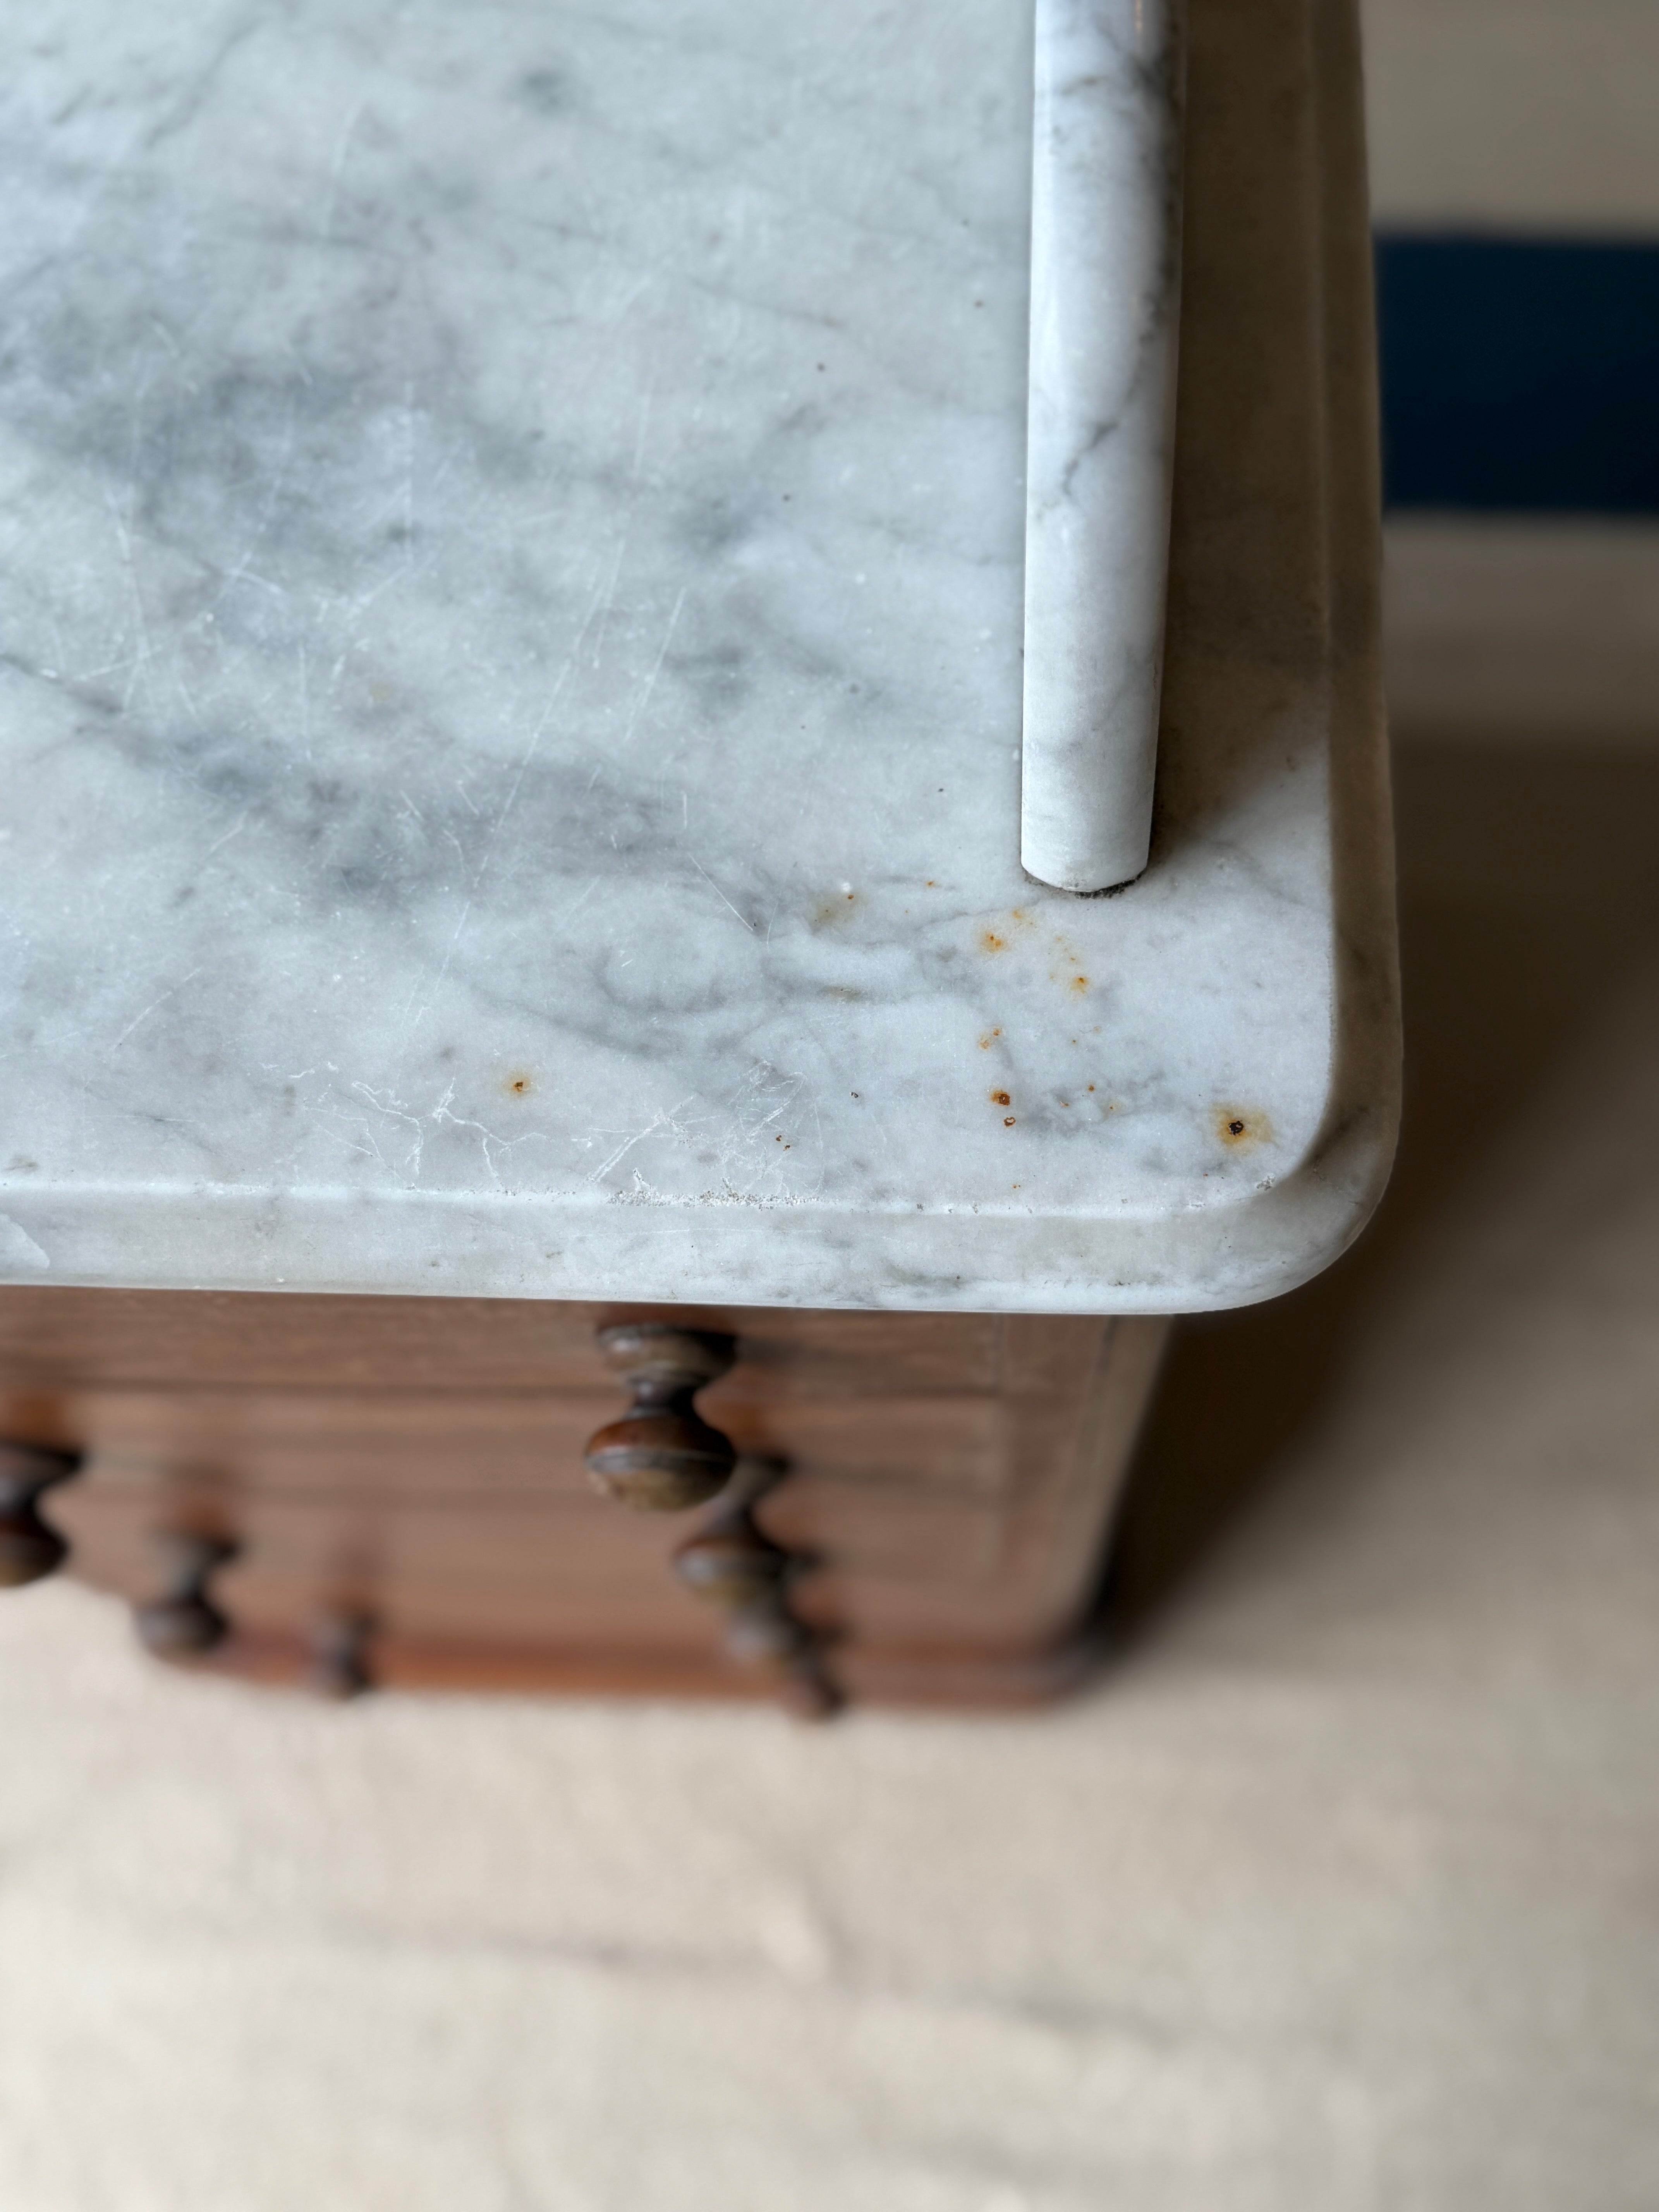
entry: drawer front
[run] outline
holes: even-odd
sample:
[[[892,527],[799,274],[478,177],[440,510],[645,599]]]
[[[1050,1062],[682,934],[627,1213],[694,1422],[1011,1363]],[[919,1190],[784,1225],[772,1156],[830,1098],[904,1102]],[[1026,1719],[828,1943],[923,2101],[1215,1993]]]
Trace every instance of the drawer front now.
[[[387,1514],[371,1501],[310,1500],[261,1494],[193,1496],[138,1482],[101,1484],[95,1476],[54,1504],[53,1516],[73,1546],[77,1575],[135,1603],[155,1594],[161,1557],[157,1537],[179,1526],[209,1527],[234,1539],[238,1556],[215,1577],[215,1596],[239,1630],[288,1629],[328,1607],[365,1611],[391,1633],[499,1644],[575,1639],[708,1642],[708,1615],[673,1576],[669,1558],[693,1525],[675,1518],[626,1515],[595,1498],[528,1505],[496,1498],[469,1507],[419,1503]],[[823,1563],[799,1584],[804,1608],[839,1633],[885,1622],[909,1633],[979,1618],[997,1580],[1002,1519],[921,1497],[854,1500],[834,1487],[802,1483],[765,1516],[771,1534],[805,1559]]]
[[[101,1482],[158,1484],[204,1494],[266,1493],[379,1501],[388,1509],[418,1501],[489,1499],[532,1505],[556,1498],[592,1500],[581,1456],[588,1437],[622,1410],[617,1394],[382,1396],[319,1393],[85,1391],[11,1394],[0,1401],[0,1430],[14,1437],[79,1449]],[[1012,1408],[996,1397],[780,1401],[771,1405],[713,1402],[704,1402],[740,1449],[781,1457],[793,1480],[858,1491],[911,1492],[993,1505],[1006,1494],[1016,1462]]]
[[[732,1400],[790,1395],[987,1395],[1000,1389],[1005,1322],[996,1316],[628,1307],[536,1301],[327,1297],[271,1293],[165,1293],[0,1287],[0,1384],[120,1382],[344,1388],[614,1389],[596,1342],[596,1330],[611,1320],[647,1319],[732,1331],[739,1340],[738,1366],[720,1389]]]
[[[73,1544],[72,1572],[136,1603],[161,1595],[166,1535],[189,1529],[232,1539],[237,1556],[213,1573],[213,1594],[237,1632],[220,1656],[247,1672],[298,1672],[308,1627],[322,1615],[371,1617],[388,1679],[479,1684],[650,1679],[672,1690],[680,1655],[707,1686],[722,1681],[718,1620],[675,1577],[671,1555],[701,1525],[699,1514],[634,1514],[591,1489],[582,1462],[588,1436],[623,1412],[625,1392],[599,1362],[592,1333],[607,1310],[323,1299],[234,1301],[300,1313],[278,1359],[306,1367],[305,1382],[94,1383],[70,1373],[150,1356],[156,1299],[145,1297],[128,1340],[58,1341],[62,1369],[0,1378],[0,1434],[83,1452],[84,1471],[46,1498],[46,1513]],[[743,1450],[780,1459],[789,1472],[758,1509],[764,1531],[802,1563],[791,1601],[848,1664],[896,1665],[896,1681],[919,1680],[928,1654],[1015,1655],[1053,1648],[1086,1599],[1109,1505],[1156,1356],[1157,1324],[963,1317],[766,1314],[702,1317],[744,1322],[738,1370],[699,1394],[699,1406]],[[351,1348],[358,1304],[414,1314],[396,1349],[406,1359],[447,1314],[524,1332],[533,1319],[541,1381],[459,1388],[466,1358],[432,1351],[418,1389],[330,1386]],[[299,1358],[331,1315],[343,1340]],[[173,1350],[192,1359],[204,1340],[195,1322]],[[248,1340],[231,1331],[218,1346],[228,1364]]]

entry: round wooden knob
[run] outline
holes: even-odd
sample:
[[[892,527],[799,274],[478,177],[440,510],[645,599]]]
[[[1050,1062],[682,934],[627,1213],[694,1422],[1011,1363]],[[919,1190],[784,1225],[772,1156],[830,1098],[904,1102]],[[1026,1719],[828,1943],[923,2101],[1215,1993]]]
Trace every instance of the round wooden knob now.
[[[655,1324],[622,1324],[600,1331],[599,1339],[607,1361],[626,1382],[630,1401],[627,1414],[599,1429],[589,1440],[584,1459],[592,1481],[603,1493],[638,1510],[678,1511],[707,1501],[724,1487],[737,1458],[731,1440],[702,1419],[692,1403],[695,1391],[729,1370],[735,1353],[731,1337]]]
[[[173,1659],[200,1656],[216,1648],[228,1633],[229,1622],[208,1594],[208,1583],[213,1573],[235,1556],[237,1547],[227,1539],[191,1532],[170,1532],[159,1540],[167,1558],[167,1578],[163,1593],[155,1600],[135,1607],[134,1622],[141,1643],[155,1656]]]
[[[775,1543],[757,1524],[752,1509],[787,1473],[784,1462],[750,1455],[741,1460],[726,1493],[701,1530],[677,1550],[672,1562],[677,1574],[692,1592],[725,1614],[722,1640],[730,1658],[772,1677],[781,1701],[803,1718],[824,1719],[839,1709],[840,1696],[823,1664],[820,1638],[792,1609],[788,1584],[810,1563]]]
[[[21,1587],[55,1573],[68,1555],[68,1543],[42,1519],[31,1503],[0,1513],[0,1587]]]
[[[812,1722],[827,1721],[843,1711],[844,1695],[813,1655],[809,1653],[801,1662],[786,1669],[777,1686],[778,1700],[799,1720]]]
[[[723,1640],[730,1657],[771,1676],[780,1700],[799,1718],[812,1720],[828,1719],[840,1710],[843,1699],[824,1665],[821,1638],[792,1611],[781,1589],[756,1602],[734,1607],[728,1616]]]
[[[584,1460],[594,1485],[605,1494],[640,1510],[683,1511],[708,1500],[723,1487],[736,1458],[730,1440],[689,1411],[684,1413],[629,1415],[599,1430],[589,1440]]]
[[[607,1364],[627,1381],[631,1389],[649,1389],[674,1392],[696,1389],[724,1376],[735,1363],[735,1340],[726,1333],[686,1329],[671,1323],[628,1322],[607,1326],[597,1332],[600,1348]]]
[[[368,1653],[374,1623],[367,1614],[349,1610],[336,1610],[319,1614],[311,1624],[308,1638],[308,1661],[304,1677],[305,1686],[320,1698],[344,1703],[366,1693],[374,1686]]]
[[[691,1590],[714,1604],[732,1609],[763,1603],[776,1590],[789,1569],[788,1553],[766,1538],[746,1516],[708,1529],[681,1546],[673,1556],[675,1571]]]
[[[64,1538],[40,1514],[37,1502],[41,1492],[74,1474],[81,1464],[78,1455],[17,1443],[0,1442],[0,1587],[21,1587],[50,1576],[63,1564],[70,1550]]]
[[[729,1656],[748,1665],[782,1667],[811,1650],[814,1641],[811,1632],[779,1599],[735,1608],[726,1624],[724,1640]]]

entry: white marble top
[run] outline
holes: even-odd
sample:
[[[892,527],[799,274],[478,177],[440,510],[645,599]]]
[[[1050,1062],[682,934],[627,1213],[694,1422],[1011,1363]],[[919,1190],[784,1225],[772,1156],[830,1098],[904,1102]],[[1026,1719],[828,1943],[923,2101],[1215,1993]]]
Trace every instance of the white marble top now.
[[[1183,358],[1158,819],[1148,872],[1115,896],[1077,898],[1023,876],[1018,843],[1032,64],[1030,0],[836,0],[757,9],[741,0],[45,0],[4,80],[6,349],[0,374],[0,737],[6,757],[0,1268],[10,1279],[916,1307],[1166,1311],[1259,1298],[1314,1273],[1358,1231],[1392,1144],[1395,1027],[1375,611],[1362,185],[1319,136],[1352,112],[1358,73],[1329,9],[1316,98],[1295,6],[1252,27],[1215,0],[1194,7]]]

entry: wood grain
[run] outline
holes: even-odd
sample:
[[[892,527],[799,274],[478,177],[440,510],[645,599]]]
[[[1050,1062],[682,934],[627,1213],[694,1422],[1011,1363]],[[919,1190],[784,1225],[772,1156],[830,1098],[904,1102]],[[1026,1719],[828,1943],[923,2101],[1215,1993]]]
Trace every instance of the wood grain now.
[[[994,1316],[823,1313],[762,1309],[637,1306],[538,1301],[0,1287],[0,1380],[362,1388],[605,1389],[609,1374],[595,1337],[599,1327],[630,1319],[733,1333],[744,1346],[739,1370],[717,1388],[727,1397],[997,1392],[1004,1322]]]

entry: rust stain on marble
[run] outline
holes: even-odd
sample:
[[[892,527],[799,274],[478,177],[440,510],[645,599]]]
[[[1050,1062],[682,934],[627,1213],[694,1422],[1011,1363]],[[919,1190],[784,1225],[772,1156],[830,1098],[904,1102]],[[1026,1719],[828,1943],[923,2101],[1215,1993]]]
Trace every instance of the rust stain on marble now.
[[[1270,1118],[1261,1109],[1223,1103],[1212,1109],[1212,1126],[1218,1139],[1229,1150],[1239,1152],[1250,1151],[1261,1144],[1273,1141],[1273,1133]]]

